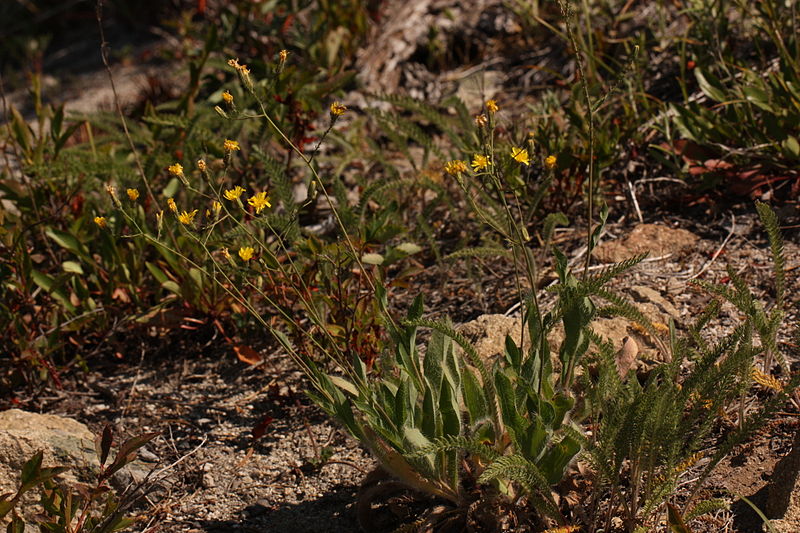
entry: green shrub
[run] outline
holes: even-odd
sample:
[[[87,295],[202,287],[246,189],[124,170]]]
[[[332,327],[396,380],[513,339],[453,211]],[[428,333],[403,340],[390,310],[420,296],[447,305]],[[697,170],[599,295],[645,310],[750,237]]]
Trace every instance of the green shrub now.
[[[109,425],[96,438],[95,445],[100,465],[95,485],[69,487],[57,481],[57,476],[70,467],[42,467],[43,453],[39,451],[24,464],[21,471],[20,486],[16,493],[0,495],[0,520],[11,513],[11,519],[7,528],[8,533],[24,533],[26,526],[25,520],[17,513],[16,508],[26,493],[39,489],[42,512],[35,515],[34,522],[43,531],[58,533],[109,533],[125,529],[133,524],[134,520],[126,516],[126,512],[135,499],[135,494],[140,487],[120,495],[109,484],[111,477],[135,459],[137,450],[156,437],[156,433],[145,434],[128,439],[120,445],[113,461],[107,464],[113,441],[113,433]]]

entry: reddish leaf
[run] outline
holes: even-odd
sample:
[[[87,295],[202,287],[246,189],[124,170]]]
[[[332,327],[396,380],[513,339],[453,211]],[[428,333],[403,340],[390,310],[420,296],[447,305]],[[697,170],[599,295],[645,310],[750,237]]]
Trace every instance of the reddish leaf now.
[[[110,425],[106,424],[102,432],[95,438],[95,446],[99,457],[100,465],[104,466],[109,455],[113,440],[113,432]]]
[[[131,300],[129,296],[127,291],[123,288],[117,286],[112,293],[112,299],[119,300],[124,303],[129,303]]]
[[[686,162],[691,163],[711,159],[718,157],[718,153],[708,147],[702,146],[692,141],[684,139],[679,139],[672,142],[672,144],[664,143],[659,146],[665,150],[681,156]]]
[[[252,429],[253,439],[256,440],[260,439],[265,434],[267,427],[275,420],[270,416],[265,414],[261,419]]]
[[[239,360],[245,363],[252,365],[259,363],[262,359],[261,355],[252,348],[246,345],[238,344],[234,344],[233,349],[235,353]]]

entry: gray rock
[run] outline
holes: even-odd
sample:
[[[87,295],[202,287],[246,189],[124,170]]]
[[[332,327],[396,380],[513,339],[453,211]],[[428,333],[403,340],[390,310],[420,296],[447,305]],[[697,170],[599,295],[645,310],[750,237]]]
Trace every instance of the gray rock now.
[[[502,357],[504,353],[506,336],[510,335],[519,346],[522,329],[521,319],[517,317],[510,317],[500,314],[486,314],[478,317],[474,320],[458,326],[457,330],[471,342],[482,359],[491,363],[495,358]],[[525,332],[525,350],[529,346],[527,330]]]
[[[15,493],[19,485],[21,467],[40,449],[43,453],[43,467],[65,466],[71,469],[57,477],[68,486],[78,482],[91,484],[96,481],[99,465],[94,446],[95,437],[86,425],[69,418],[53,415],[26,412],[18,409],[11,409],[0,413],[0,493]],[[150,468],[134,460],[113,478],[111,484],[117,490],[123,490],[128,483],[143,480]],[[38,490],[27,494],[20,508],[31,510],[34,502],[38,500]]]
[[[19,481],[19,473],[22,465],[41,449],[44,453],[43,466],[69,466],[71,470],[61,475],[61,479],[72,484],[77,481],[90,482],[98,465],[94,448],[94,436],[84,424],[71,419],[53,415],[46,415],[26,412],[18,409],[12,409],[0,413],[0,492],[15,492]]]

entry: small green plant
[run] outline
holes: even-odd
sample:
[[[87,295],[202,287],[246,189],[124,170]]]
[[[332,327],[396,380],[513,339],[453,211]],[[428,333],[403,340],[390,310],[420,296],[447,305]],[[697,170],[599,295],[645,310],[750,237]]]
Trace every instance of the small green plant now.
[[[0,335],[7,350],[0,356],[6,363],[0,376],[3,392],[45,381],[60,385],[59,367],[81,360],[71,349],[72,345],[91,345],[112,327],[126,327],[159,304],[151,296],[159,288],[145,273],[146,257],[139,242],[110,240],[103,227],[119,228],[117,219],[103,216],[105,210],[101,176],[110,169],[124,176],[130,168],[115,160],[113,154],[73,142],[76,136],[92,134],[89,123],[67,120],[63,108],[42,103],[38,77],[33,77],[33,97],[38,120],[31,127],[13,107],[8,111],[9,121],[2,137],[15,164],[8,161],[0,173],[0,191],[6,204],[0,210],[0,249],[4,251],[0,266],[1,322]]]
[[[605,490],[595,492],[594,499],[610,496],[604,521],[607,528],[614,513],[621,512],[627,532],[639,531],[656,522],[655,518],[666,511],[665,505],[676,489],[678,478],[702,458],[708,459],[695,486],[696,491],[716,465],[736,446],[752,436],[787,400],[800,382],[800,376],[794,374],[784,384],[756,368],[758,357],[768,370],[774,359],[783,360],[777,348],[776,334],[781,326],[784,278],[782,246],[775,214],[764,204],[758,203],[756,207],[768,234],[775,268],[776,301],[769,313],[765,312],[743,280],[729,268],[733,288],[701,281],[695,283],[737,307],[744,317],[743,322],[727,335],[711,344],[700,333],[720,310],[716,299],[701,313],[684,338],[679,337],[673,325],[670,331],[668,348],[673,361],[654,367],[643,382],[634,374],[620,375],[614,347],[603,339],[592,337],[599,350],[597,378],[589,379],[587,400],[596,414],[599,426],[588,456]],[[739,404],[738,423],[711,452],[705,452],[708,438],[728,416],[725,412]],[[774,392],[754,413],[745,413],[744,397],[754,380]],[[687,503],[679,517],[686,513],[686,520],[708,511],[708,502]],[[671,506],[670,516],[678,511]]]
[[[230,168],[229,179],[236,185],[266,184],[287,209],[273,218],[292,254],[314,248],[301,242],[300,210],[304,205],[292,197],[298,175],[296,153],[273,140],[274,131],[244,119],[256,111],[250,92],[229,82],[237,75],[218,76],[227,59],[243,48],[260,59],[250,65],[254,72],[269,74],[257,88],[264,108],[299,148],[319,142],[315,125],[333,94],[352,79],[348,57],[367,29],[367,5],[356,0],[346,6],[317,2],[308,5],[309,18],[297,17],[292,5],[271,5],[273,10],[247,2],[208,3],[207,16],[219,16],[220,26],[178,21],[182,31],[200,40],[202,47],[176,51],[175,62],[189,69],[181,97],[163,102],[142,102],[131,117],[102,112],[78,117],[43,102],[39,72],[31,75],[31,106],[37,118],[31,126],[13,106],[3,110],[7,121],[0,136],[6,155],[0,175],[0,193],[6,203],[0,209],[0,318],[0,338],[9,349],[0,354],[3,401],[18,401],[4,395],[28,386],[30,393],[44,381],[59,386],[63,367],[84,363],[83,354],[99,351],[114,331],[135,329],[140,325],[198,321],[214,325],[228,337],[235,335],[242,309],[206,268],[204,247],[155,220],[171,201],[186,205],[212,193],[203,180],[195,180],[196,190],[182,189],[180,178],[166,169],[177,162],[189,168],[200,158],[208,159],[209,173],[221,169],[226,152],[217,138],[247,138],[254,147],[253,156]],[[369,339],[377,338],[375,315],[361,302],[359,323],[369,324],[364,333],[343,319],[351,302],[364,298],[356,284],[339,296],[316,303],[319,307],[332,306],[330,327],[339,344],[369,351]],[[113,176],[117,194],[140,230],[165,238],[171,247],[148,247],[143,239],[132,239],[129,220],[109,213],[104,192],[109,176]],[[331,272],[319,258],[301,257],[297,262],[306,278],[317,278],[310,286],[324,286]],[[365,237],[364,252],[389,235],[388,209],[382,212],[384,223]],[[333,58],[329,65],[310,68],[322,54]],[[341,271],[352,258],[338,258]],[[244,24],[253,24],[258,30],[242,32]],[[297,324],[291,312],[287,324]],[[317,37],[309,38],[309,24]],[[324,35],[324,46],[315,40]],[[182,256],[169,251],[180,248]],[[236,236],[228,235],[225,246]]]
[[[35,516],[34,522],[41,530],[62,533],[110,533],[128,528],[135,522],[124,514],[133,501],[133,492],[118,494],[109,484],[112,477],[136,458],[136,451],[156,437],[157,433],[144,434],[127,440],[120,445],[112,462],[107,465],[113,442],[113,432],[109,425],[96,438],[95,444],[100,466],[94,485],[79,485],[68,487],[56,480],[58,475],[69,470],[69,467],[42,467],[43,452],[38,452],[22,466],[20,486],[16,493],[0,495],[0,520],[11,514],[11,519],[7,529],[8,533],[22,533],[27,525],[16,509],[26,494],[37,489],[41,492],[40,503],[43,511]]]

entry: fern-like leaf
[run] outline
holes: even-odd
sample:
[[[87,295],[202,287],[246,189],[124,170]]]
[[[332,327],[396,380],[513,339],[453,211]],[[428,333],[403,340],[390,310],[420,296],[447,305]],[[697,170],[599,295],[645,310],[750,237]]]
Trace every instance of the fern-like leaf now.
[[[463,248],[444,257],[444,260],[451,261],[468,257],[492,257],[501,256],[510,258],[514,256],[511,251],[500,247],[490,246],[484,246],[480,247],[475,247]]]
[[[415,450],[404,455],[410,458],[416,458],[437,453],[462,450],[488,460],[493,461],[501,456],[490,447],[477,440],[458,435],[451,435],[437,438],[429,445]]]
[[[489,464],[478,479],[478,483],[486,483],[494,479],[508,479],[517,483],[528,493],[541,495],[546,505],[544,509],[549,516],[556,518],[560,516],[556,505],[552,498],[550,486],[544,476],[535,465],[520,455],[515,454],[501,457]]]
[[[727,500],[720,498],[715,498],[698,502],[692,509],[685,513],[684,520],[687,522],[704,515],[721,510],[727,510],[730,508],[730,504]]]
[[[589,295],[601,288],[611,280],[623,273],[629,270],[642,261],[648,256],[648,252],[644,252],[626,260],[614,264],[604,268],[596,274],[588,278],[585,282],[585,289]]]
[[[756,208],[760,218],[767,231],[772,256],[775,282],[776,300],[776,304],[779,308],[783,308],[785,288],[785,259],[783,253],[783,248],[778,219],[774,212],[767,204],[760,202],[756,202]]]

